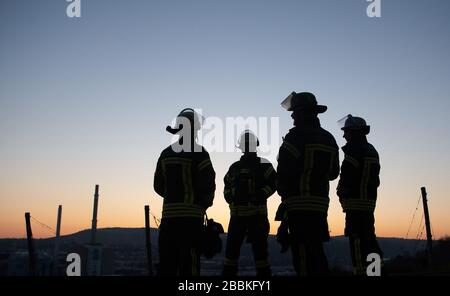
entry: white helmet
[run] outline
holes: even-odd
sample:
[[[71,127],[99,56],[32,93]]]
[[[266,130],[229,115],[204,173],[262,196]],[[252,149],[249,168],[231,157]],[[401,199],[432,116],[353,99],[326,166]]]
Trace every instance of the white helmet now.
[[[256,152],[256,147],[259,146],[259,140],[253,132],[249,130],[245,130],[240,136],[239,138],[237,147],[244,152]]]
[[[370,132],[370,126],[366,124],[366,122],[363,118],[359,117],[355,117],[350,114],[338,121],[338,123],[343,131],[348,130],[359,130],[363,131],[366,135]]]

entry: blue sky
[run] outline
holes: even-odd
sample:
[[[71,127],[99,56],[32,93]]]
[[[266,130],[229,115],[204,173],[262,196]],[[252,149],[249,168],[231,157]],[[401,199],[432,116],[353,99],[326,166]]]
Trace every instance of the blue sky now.
[[[183,107],[202,108],[205,116],[274,116],[280,118],[280,135],[284,135],[292,124],[289,114],[279,104],[292,90],[315,92],[320,104],[328,105],[329,111],[321,116],[323,126],[334,134],[341,147],[344,143],[336,122],[348,113],[365,117],[373,130],[369,138],[381,154],[382,176],[377,221],[381,234],[400,236],[405,234],[422,185],[430,190],[430,209],[438,235],[450,234],[448,217],[449,167],[450,53],[450,2],[445,0],[382,0],[382,18],[368,18],[366,12],[367,2],[363,0],[328,1],[208,0],[159,1],[117,0],[82,0],[82,18],[69,20],[65,13],[67,3],[62,0],[1,0],[0,5],[0,177],[0,214],[10,227],[0,230],[0,235],[22,235],[22,213],[28,209],[52,223],[58,202],[67,205],[67,224],[74,230],[89,225],[92,187],[99,182],[104,193],[104,225],[140,226],[141,205],[148,203],[158,212],[162,203],[152,190],[153,173],[159,153],[171,140],[164,128]],[[220,193],[224,171],[240,155],[233,153],[214,153],[210,156],[217,171],[218,192],[211,213],[221,217],[228,211]],[[332,233],[342,233],[343,217],[331,186],[332,202],[329,214]],[[271,214],[279,201],[274,195],[271,204]]]

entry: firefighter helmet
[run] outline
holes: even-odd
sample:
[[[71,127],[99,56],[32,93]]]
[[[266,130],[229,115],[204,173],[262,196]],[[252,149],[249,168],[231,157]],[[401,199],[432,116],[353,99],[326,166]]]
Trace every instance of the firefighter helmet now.
[[[283,108],[284,108],[288,111],[300,111],[300,110],[319,113],[323,113],[327,110],[327,106],[322,105],[318,105],[317,100],[313,93],[307,92],[302,92],[300,93],[292,92],[281,104]]]
[[[202,115],[198,114],[194,109],[190,108],[184,108],[178,115],[176,119],[175,126],[176,127],[167,126],[166,129],[169,133],[176,134],[180,132],[183,128],[184,124],[186,124],[186,120],[188,120],[190,126],[194,131],[198,131],[200,129],[204,119]]]
[[[256,147],[259,146],[259,140],[253,132],[249,130],[245,130],[240,136],[239,138],[237,147],[244,152],[254,152],[256,151]]]
[[[345,131],[346,130],[354,130],[361,131],[365,134],[367,135],[370,131],[370,127],[363,118],[359,117],[355,117],[350,114],[338,121],[338,122],[341,127],[341,130]]]

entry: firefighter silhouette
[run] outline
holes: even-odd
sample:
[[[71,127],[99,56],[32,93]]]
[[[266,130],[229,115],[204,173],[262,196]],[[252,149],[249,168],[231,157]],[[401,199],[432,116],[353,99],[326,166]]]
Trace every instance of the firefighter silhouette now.
[[[328,241],[329,237],[327,214],[329,203],[329,181],[336,179],[339,174],[339,160],[338,147],[333,136],[321,127],[318,114],[326,111],[326,106],[318,105],[315,96],[309,92],[297,93],[293,92],[282,102],[282,106],[289,111],[293,112],[291,116],[294,120],[294,126],[285,137],[279,151],[277,173],[277,190],[287,210],[287,221],[290,237],[290,242],[294,265],[297,275],[323,275],[329,272],[327,259],[323,247],[323,242]]]
[[[246,237],[252,248],[254,257],[257,276],[266,277],[271,275],[270,265],[268,259],[268,247],[267,243],[270,225],[267,216],[267,200],[275,191],[276,173],[271,163],[267,160],[257,156],[256,148],[259,144],[257,137],[251,132],[247,130],[240,136],[238,147],[242,150],[243,154],[239,161],[232,164],[227,173],[224,179],[224,196],[230,208],[230,219],[226,247],[226,253],[223,271],[223,276],[232,276],[237,275],[240,252],[241,245]]]
[[[365,275],[367,266],[367,255],[371,253],[377,253],[382,259],[382,252],[377,242],[375,232],[374,221],[374,213],[377,197],[377,189],[380,183],[379,177],[380,169],[379,157],[376,150],[367,140],[366,135],[370,133],[370,128],[362,118],[349,115],[340,120],[346,141],[346,145],[342,147],[345,157],[342,164],[340,178],[337,189],[337,194],[343,209],[346,214],[345,235],[349,237],[354,274],[357,275]]]
[[[165,275],[198,276],[200,271],[200,248],[204,217],[206,209],[212,205],[215,191],[215,173],[208,152],[201,146],[196,143],[197,132],[201,127],[202,117],[192,109],[188,108],[181,111],[176,120],[175,128],[168,126],[166,131],[179,136],[178,140],[164,150],[162,152],[158,160],[154,178],[154,189],[160,196],[164,198],[159,236],[159,275]]]

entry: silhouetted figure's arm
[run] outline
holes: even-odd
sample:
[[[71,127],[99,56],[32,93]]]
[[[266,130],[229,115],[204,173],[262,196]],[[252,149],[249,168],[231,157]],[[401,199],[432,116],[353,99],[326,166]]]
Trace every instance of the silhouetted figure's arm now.
[[[293,186],[298,183],[297,177],[298,173],[297,163],[300,156],[300,152],[294,145],[290,143],[288,139],[285,139],[279,151],[278,160],[278,165],[276,175],[277,192],[281,196],[282,202],[291,193]]]
[[[224,197],[227,203],[230,204],[233,202],[234,198],[233,190],[234,186],[234,181],[235,177],[233,175],[233,166],[231,166],[228,171],[224,178]]]
[[[367,169],[366,182],[367,189],[365,190],[363,198],[365,198],[376,201],[377,197],[377,190],[380,184],[380,180],[379,176],[381,167],[380,166],[379,156],[378,153],[373,146],[369,146],[372,148],[364,159],[364,165]]]
[[[209,154],[205,152],[204,156],[197,166],[199,177],[199,194],[201,204],[207,209],[208,207],[212,206],[216,187],[215,180],[216,175],[210,159]]]
[[[159,158],[157,163],[157,167],[155,171],[154,178],[154,189],[157,194],[164,198],[165,192],[165,182],[162,169],[161,162],[161,158]]]
[[[358,172],[360,165],[357,159],[347,154],[346,154],[342,163],[340,177],[339,182],[337,188],[337,194],[342,205],[343,201],[349,196],[350,192],[351,184],[352,180],[356,180]]]
[[[276,190],[276,173],[271,163],[264,163],[263,166],[264,167],[263,174],[262,182],[260,190],[259,196],[263,197],[263,199],[268,199]]]
[[[339,175],[340,168],[339,153],[339,149],[336,143],[335,146],[335,154],[332,160],[332,165],[330,173],[329,180],[335,180]]]

